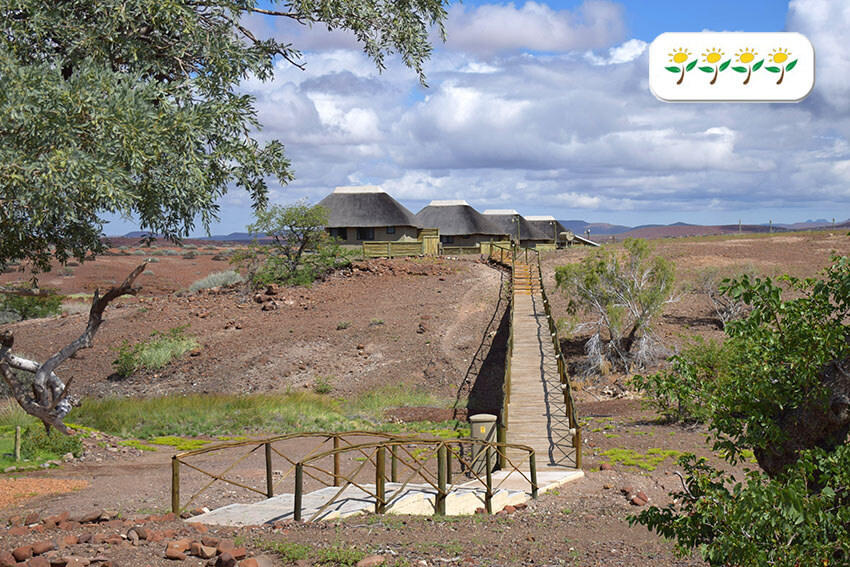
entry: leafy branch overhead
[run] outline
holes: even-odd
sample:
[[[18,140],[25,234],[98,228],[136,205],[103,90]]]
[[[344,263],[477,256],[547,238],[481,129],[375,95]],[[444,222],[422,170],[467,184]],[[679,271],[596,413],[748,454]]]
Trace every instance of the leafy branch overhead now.
[[[257,15],[352,32],[378,67],[384,68],[386,55],[395,53],[424,80],[424,65],[431,53],[428,31],[435,26],[443,36],[444,0],[385,1],[308,0],[272,3],[268,10],[252,0],[205,0],[165,2],[158,0],[73,0],[58,3],[24,0],[0,6],[0,269],[17,260],[28,261],[35,272],[50,270],[50,261],[84,260],[88,254],[103,251],[102,235],[105,215],[118,214],[137,219],[141,229],[174,240],[190,235],[197,221],[205,230],[216,218],[219,198],[233,185],[248,191],[257,210],[267,204],[269,177],[285,186],[294,176],[280,141],[260,142],[255,133],[261,128],[253,97],[238,92],[239,83],[250,76],[266,82],[273,79],[276,60],[282,59],[301,68],[305,63],[296,46],[273,38],[261,38],[250,28],[248,16]]]

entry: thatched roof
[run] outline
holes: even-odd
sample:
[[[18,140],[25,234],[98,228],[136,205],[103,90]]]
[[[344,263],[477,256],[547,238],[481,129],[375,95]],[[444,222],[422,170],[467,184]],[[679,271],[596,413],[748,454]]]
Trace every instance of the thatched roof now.
[[[458,236],[478,234],[491,235],[495,238],[507,234],[487,218],[469,205],[465,200],[435,200],[416,214],[416,218],[421,227],[438,228],[441,236]]]
[[[519,214],[516,210],[508,209],[492,209],[485,210],[483,214],[490,220],[497,224],[504,233],[510,234],[512,238],[516,239],[517,235],[517,219],[519,219],[520,240],[525,241],[551,241],[553,237],[540,230],[535,227]]]
[[[560,222],[556,220],[554,216],[548,215],[530,216],[525,217],[526,221],[531,225],[548,235],[550,240],[554,238],[555,231],[550,223],[554,222],[557,229],[557,233],[559,236],[561,232],[566,232],[567,228],[563,226]]]
[[[337,187],[333,192],[318,203],[329,210],[328,228],[357,227],[405,226],[416,227],[420,226],[412,212],[407,209],[377,186],[356,186],[354,187]]]

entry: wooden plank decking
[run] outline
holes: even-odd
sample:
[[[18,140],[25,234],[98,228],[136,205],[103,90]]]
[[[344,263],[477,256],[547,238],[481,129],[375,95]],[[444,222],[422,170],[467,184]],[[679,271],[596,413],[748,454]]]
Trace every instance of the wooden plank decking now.
[[[513,289],[513,346],[510,364],[510,390],[508,394],[507,416],[508,420],[507,443],[527,445],[535,449],[538,471],[549,467],[576,468],[576,453],[573,443],[574,430],[570,429],[569,419],[560,380],[555,350],[550,334],[545,312],[537,267],[518,263],[515,268],[515,279]],[[508,458],[514,462],[522,462],[524,455],[508,452]]]

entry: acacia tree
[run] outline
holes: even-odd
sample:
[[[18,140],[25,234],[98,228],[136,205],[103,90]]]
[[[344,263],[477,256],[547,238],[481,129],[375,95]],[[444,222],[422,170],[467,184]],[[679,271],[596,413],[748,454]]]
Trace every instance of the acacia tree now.
[[[625,255],[607,246],[595,250],[579,263],[557,267],[555,273],[557,286],[569,296],[568,312],[574,316],[579,310],[587,310],[597,319],[588,325],[593,327],[593,332],[585,347],[589,360],[589,370],[600,370],[606,365],[614,364],[629,372],[654,360],[659,351],[653,328],[653,321],[667,303],[673,301],[674,265],[661,256],[653,256],[653,246],[645,240],[629,238],[624,241]]]
[[[664,508],[651,508],[633,519],[676,541],[681,551],[697,549],[711,565],[847,565],[850,559],[850,398],[850,257],[833,257],[833,262],[820,279],[780,278],[796,297],[784,300],[782,288],[770,279],[744,277],[728,282],[724,289],[731,298],[745,302],[752,310],[746,318],[728,322],[725,328],[728,363],[712,385],[701,394],[716,448],[734,465],[751,450],[762,470],[747,472],[746,484],[692,456],[684,460],[683,490],[675,494],[674,503]]]
[[[232,262],[238,264],[246,271],[250,283],[255,289],[273,283],[308,285],[335,269],[350,264],[351,253],[343,248],[335,238],[331,237],[325,229],[328,222],[329,210],[319,205],[311,206],[303,201],[288,205],[276,205],[257,212],[255,222],[247,227],[250,233],[270,237],[271,243],[262,244],[255,240],[249,248],[234,255]]]
[[[254,0],[56,0],[0,0],[0,271],[13,261],[23,261],[33,274],[49,270],[51,261],[65,262],[101,252],[105,214],[134,216],[143,230],[173,239],[189,236],[197,220],[206,230],[217,215],[217,200],[233,185],[248,191],[257,211],[266,206],[268,176],[285,185],[293,174],[279,140],[261,144],[254,135],[260,126],[252,97],[238,92],[238,84],[248,76],[270,81],[276,59],[303,66],[301,55],[291,43],[259,38],[245,25],[247,15],[258,14],[352,32],[380,69],[387,54],[395,53],[424,80],[423,65],[430,55],[429,29],[435,25],[442,36],[446,0],[272,0],[269,10]],[[57,409],[68,394],[51,376],[61,357],[49,359],[48,370],[36,375],[55,386],[25,399],[23,388],[12,388],[23,407],[49,424],[59,426],[63,414]],[[36,362],[23,362],[11,354],[12,338],[3,338],[2,365],[32,371]],[[98,302],[115,296],[110,291],[93,303],[89,324],[95,331],[106,305]]]

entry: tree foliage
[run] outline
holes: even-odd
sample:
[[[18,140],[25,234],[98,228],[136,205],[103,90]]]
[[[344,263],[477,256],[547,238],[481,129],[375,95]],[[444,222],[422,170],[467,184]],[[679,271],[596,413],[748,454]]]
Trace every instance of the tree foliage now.
[[[752,310],[746,318],[728,323],[725,329],[729,363],[713,387],[705,390],[705,407],[715,446],[734,465],[751,450],[763,471],[749,471],[745,484],[693,457],[684,462],[683,491],[675,495],[678,504],[648,509],[633,520],[676,540],[681,551],[697,549],[711,565],[845,565],[850,559],[850,448],[847,443],[850,426],[850,329],[847,324],[850,313],[850,258],[833,256],[833,262],[820,279],[783,276],[779,280],[794,297],[783,299],[783,288],[772,280],[744,276],[726,283],[724,292],[745,302]]]
[[[663,257],[653,255],[653,246],[645,240],[628,238],[624,241],[625,255],[608,246],[596,249],[579,263],[557,267],[555,273],[557,286],[569,296],[568,311],[574,315],[580,310],[590,311],[597,318],[592,324],[594,331],[586,346],[591,370],[599,371],[612,364],[629,372],[657,359],[659,349],[653,331],[653,321],[667,303],[673,301],[674,265]]]
[[[265,244],[255,241],[247,250],[238,252],[232,260],[246,271],[249,282],[256,289],[275,283],[290,285],[308,285],[333,270],[349,264],[351,254],[325,231],[329,212],[319,205],[310,206],[304,201],[284,206],[276,205],[257,213],[255,222],[247,227],[251,233],[270,237],[272,242]]]
[[[423,62],[430,56],[429,27],[441,29],[446,14],[443,0],[382,1],[351,0],[298,0],[272,3],[272,9],[261,9],[255,0],[64,0],[50,3],[37,0],[0,0],[0,268],[14,260],[28,260],[35,272],[49,270],[51,258],[63,263],[72,257],[82,262],[88,253],[102,251],[101,237],[105,214],[134,215],[143,230],[173,239],[188,236],[197,220],[206,228],[216,217],[218,200],[231,185],[247,189],[257,209],[266,205],[268,176],[285,185],[293,176],[280,141],[259,142],[255,134],[260,127],[252,97],[238,92],[239,83],[248,76],[270,81],[278,57],[302,66],[301,55],[292,45],[273,39],[260,39],[246,27],[246,16],[259,13],[353,32],[380,68],[387,53],[396,53],[423,78]]]

